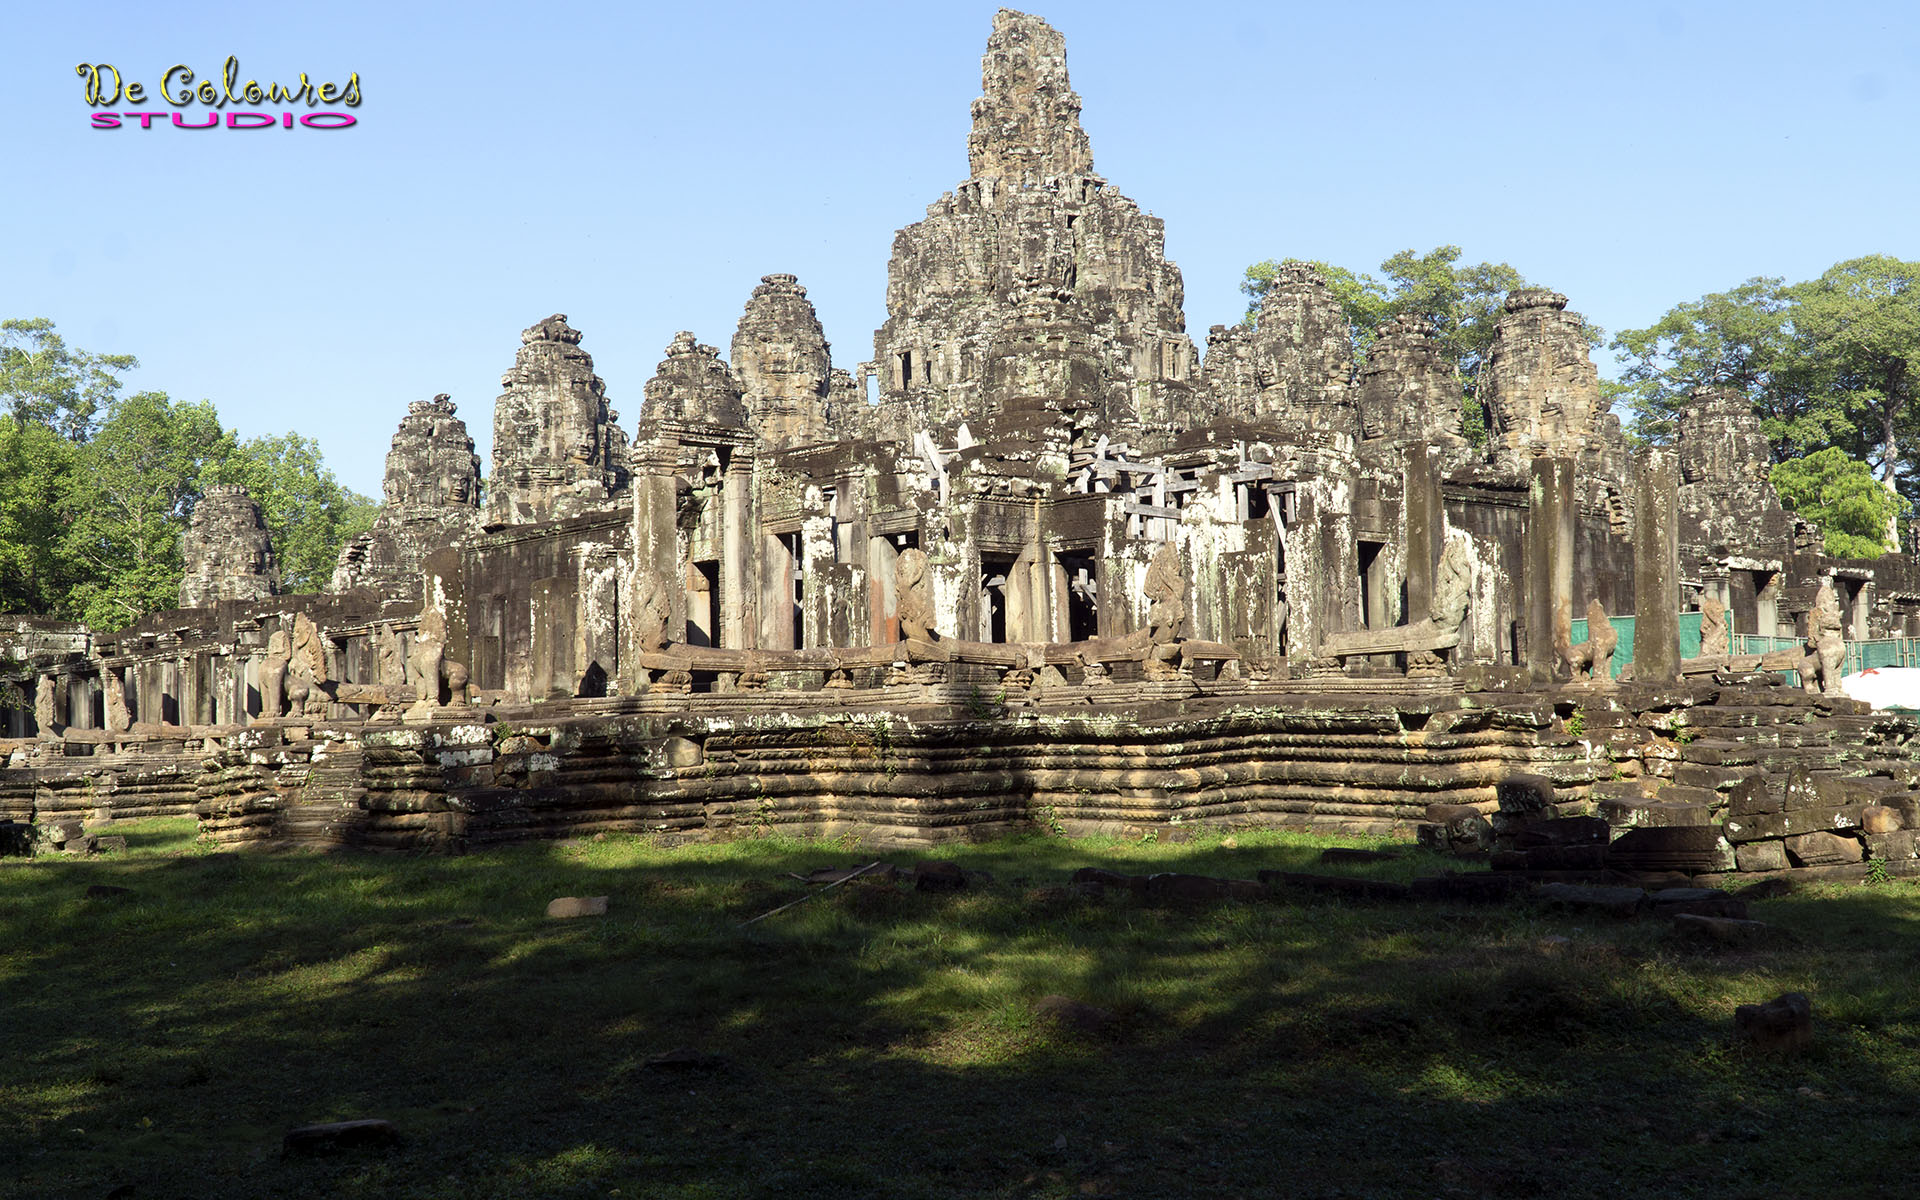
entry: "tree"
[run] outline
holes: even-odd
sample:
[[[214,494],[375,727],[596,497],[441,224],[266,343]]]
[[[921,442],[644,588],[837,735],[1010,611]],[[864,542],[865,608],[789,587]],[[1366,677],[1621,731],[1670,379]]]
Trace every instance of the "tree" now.
[[[152,610],[175,607],[184,570],[180,538],[204,485],[204,467],[234,454],[233,435],[223,428],[211,402],[173,403],[164,393],[143,392],[113,403],[94,437],[78,449],[78,465],[64,503],[70,518],[62,546],[82,576],[62,607],[70,614],[106,631],[121,628]]]
[[[0,397],[15,421],[43,423],[72,441],[84,441],[94,429],[98,414],[110,404],[122,384],[117,375],[138,365],[135,357],[127,355],[98,355],[68,347],[48,318],[0,320]]]
[[[1916,382],[1920,377],[1920,262],[1905,262],[1882,254],[1840,262],[1817,279],[1794,287],[1792,319],[1796,346],[1803,356],[1808,391],[1827,399],[1825,406],[1846,414],[1845,435],[1834,440],[1875,467],[1880,480],[1891,483],[1912,472],[1912,466],[1903,459],[1900,446],[1912,443],[1916,417],[1913,404]]]
[[[74,444],[43,423],[0,415],[0,612],[53,613],[59,608],[74,580],[74,573],[61,545],[65,524],[60,505],[69,491],[78,456]]]
[[[1885,540],[1900,506],[1900,499],[1874,476],[1866,464],[1837,447],[1828,447],[1812,454],[1778,463],[1772,468],[1771,479],[1785,504],[1822,528],[1826,553],[1838,557],[1876,557],[1893,548]]]
[[[209,469],[207,482],[241,484],[258,504],[272,539],[284,587],[291,592],[315,592],[327,586],[342,546],[370,526],[379,506],[375,502],[341,486],[323,461],[317,441],[295,433],[250,438]]]
[[[1742,392],[1765,413],[1773,398],[1788,389],[1791,293],[1782,279],[1756,277],[1727,292],[1715,293],[1674,307],[1650,328],[1622,331],[1610,345],[1632,357],[1620,380],[1635,436],[1646,444],[1664,444],[1674,437],[1677,415],[1695,389],[1721,386]],[[1790,404],[1779,404],[1774,414],[1784,434],[1788,426],[1811,418],[1815,423],[1799,432],[1813,435],[1820,420]]]

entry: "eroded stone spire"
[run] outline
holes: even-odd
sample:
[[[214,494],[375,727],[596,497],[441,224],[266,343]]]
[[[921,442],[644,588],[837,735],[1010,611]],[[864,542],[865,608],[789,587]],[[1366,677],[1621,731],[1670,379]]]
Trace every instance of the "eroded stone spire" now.
[[[1524,457],[1535,453],[1577,458],[1596,431],[1596,422],[1602,408],[1597,370],[1590,358],[1582,320],[1577,314],[1565,312],[1567,297],[1543,288],[1527,288],[1510,292],[1479,375],[1476,389],[1487,409],[1489,429],[1500,449]]]
[[[739,383],[714,346],[698,343],[691,331],[677,332],[655,374],[645,386],[644,421],[673,420],[742,428],[748,423]]]
[[[428,554],[441,547],[460,544],[478,528],[481,466],[473,442],[450,397],[442,393],[429,401],[412,401],[393,438],[383,481],[384,505],[371,528],[343,546],[329,589],[336,591],[370,585],[390,595],[411,594],[419,585],[421,568]]]
[[[970,173],[976,179],[1007,179],[1017,186],[1036,184],[1048,178],[1092,175],[1094,166],[1089,141],[1078,120],[1082,102],[1069,83],[1063,35],[1042,19],[1008,9],[998,10],[982,63],[983,95],[972,104],[973,127],[968,142]]]
[[[604,505],[625,488],[627,439],[606,399],[604,383],[594,374],[591,356],[579,348],[581,333],[568,325],[565,314],[557,314],[525,330],[514,367],[503,376],[503,394],[496,400],[492,474],[487,502],[490,523],[517,524],[568,516]]]
[[[791,273],[765,275],[749,300],[731,343],[731,365],[743,389],[746,408],[758,437],[774,446],[790,446],[822,440],[827,434],[827,403],[832,383],[830,348],[806,290]]]
[[[258,506],[243,486],[216,485],[209,487],[194,508],[190,526],[182,543],[185,571],[180,588],[180,604],[183,608],[207,606],[226,600],[260,600],[279,594],[280,577],[271,539]]]

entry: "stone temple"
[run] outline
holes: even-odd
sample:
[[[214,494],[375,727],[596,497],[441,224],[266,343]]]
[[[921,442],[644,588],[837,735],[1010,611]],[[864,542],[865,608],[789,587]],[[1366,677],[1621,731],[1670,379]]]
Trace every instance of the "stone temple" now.
[[[1412,832],[1449,844],[1491,843],[1513,865],[1565,869],[1528,820],[1604,817],[1579,863],[1711,873],[1883,863],[1916,871],[1914,722],[1837,694],[1846,642],[1920,634],[1920,575],[1904,556],[1838,562],[1771,491],[1757,417],[1730,393],[1701,393],[1669,447],[1633,452],[1604,401],[1578,317],[1546,289],[1511,293],[1476,387],[1490,439],[1478,449],[1463,436],[1462,389],[1427,327],[1402,317],[1357,356],[1335,295],[1312,266],[1284,266],[1252,324],[1214,325],[1197,347],[1161,223],[1097,172],[1059,31],[1006,9],[993,18],[961,181],[895,236],[871,358],[837,366],[802,280],[773,271],[752,290],[729,341],[675,333],[649,381],[602,381],[590,336],[558,313],[530,324],[506,361],[485,488],[469,430],[446,395],[411,403],[392,441],[378,523],[344,549],[326,593],[283,596],[257,507],[240,491],[213,489],[194,515],[181,606],[113,634],[27,617],[0,625],[11,681],[0,717],[0,818],[36,823],[194,812],[210,839],[442,849],[611,828],[699,838],[772,827],[918,844],[1018,830],[1124,831],[1188,822]]]

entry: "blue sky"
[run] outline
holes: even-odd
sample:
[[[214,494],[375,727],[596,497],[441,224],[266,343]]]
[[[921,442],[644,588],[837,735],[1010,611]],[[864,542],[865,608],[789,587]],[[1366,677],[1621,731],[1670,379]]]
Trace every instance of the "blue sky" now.
[[[141,358],[129,385],[212,402],[245,435],[295,430],[317,438],[344,483],[377,496],[386,444],[409,401],[451,392],[487,456],[493,401],[524,327],[553,312],[569,313],[629,430],[639,415],[643,387],[676,329],[725,348],[754,281],[770,271],[795,272],[816,301],[839,366],[871,357],[892,234],[966,176],[965,139],[994,4],[362,4],[21,6],[0,45],[0,95],[8,121],[0,316],[49,316],[75,345]],[[1064,32],[1098,171],[1167,224],[1169,253],[1185,271],[1189,333],[1238,318],[1240,273],[1259,258],[1295,256],[1369,269],[1395,250],[1460,244],[1470,260],[1507,261],[1610,330],[1649,324],[1672,305],[1762,274],[1801,279],[1865,252],[1918,258],[1920,18],[1909,4],[1147,4],[1059,2],[1033,8]],[[352,130],[93,130],[75,64],[106,61],[153,94],[174,63],[214,77],[233,54],[245,79],[362,81]]]

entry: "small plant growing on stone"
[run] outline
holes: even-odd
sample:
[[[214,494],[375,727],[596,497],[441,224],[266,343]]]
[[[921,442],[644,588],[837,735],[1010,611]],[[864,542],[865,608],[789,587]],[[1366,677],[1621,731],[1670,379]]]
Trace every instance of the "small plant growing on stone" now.
[[[1586,725],[1584,710],[1577,709],[1568,717],[1566,726],[1569,736],[1580,737],[1585,733]]]
[[[1885,859],[1875,858],[1869,861],[1866,874],[1864,878],[1865,883],[1872,886],[1891,884],[1892,878],[1888,871]]]

